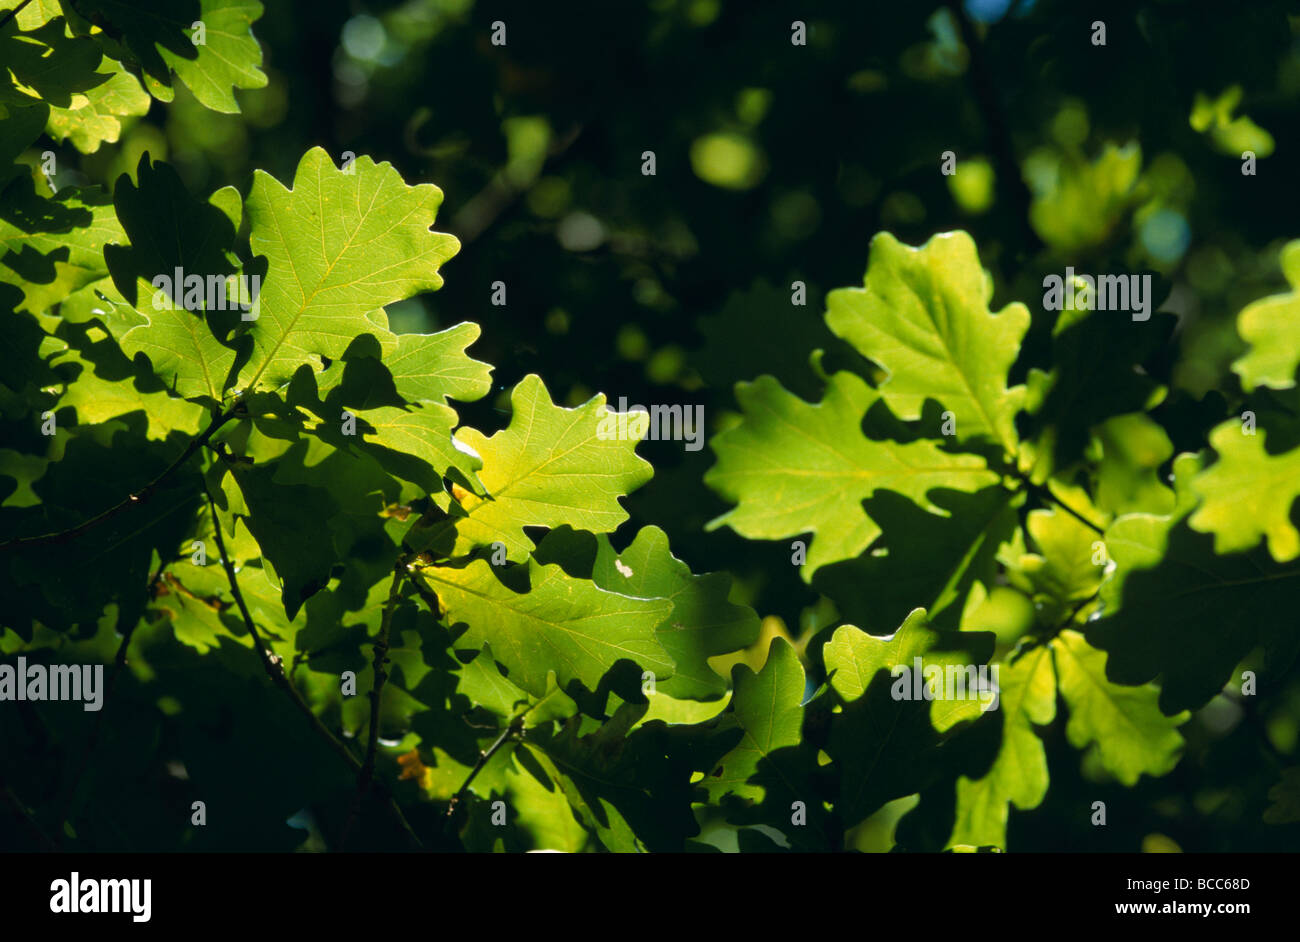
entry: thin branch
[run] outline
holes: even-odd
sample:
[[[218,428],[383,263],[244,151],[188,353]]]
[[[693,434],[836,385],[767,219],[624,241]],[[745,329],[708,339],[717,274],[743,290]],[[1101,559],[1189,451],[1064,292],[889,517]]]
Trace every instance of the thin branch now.
[[[2,16],[0,16],[0,28],[2,28],[28,5],[33,1],[31,0],[23,0],[16,7],[8,11]]]
[[[1035,483],[1027,476],[1017,470],[1013,475],[1020,481],[1032,492],[1041,498],[1055,504],[1075,518],[1081,523],[1100,535],[1104,535],[1105,528],[1095,523],[1076,510],[1052,492],[1050,488]]]
[[[523,716],[521,715],[511,722],[501,733],[488,749],[480,752],[480,757],[470,772],[460,788],[450,800],[446,814],[446,828],[450,829],[453,819],[453,815],[459,803],[467,793],[473,781],[479,773],[508,739],[522,732],[523,724]]]
[[[374,676],[370,697],[371,704],[365,760],[358,775],[357,790],[340,838],[338,850],[344,849],[359,810],[372,781],[377,751],[382,691],[388,676],[384,666],[388,659],[390,628],[402,581],[406,573],[406,559],[400,556],[394,568],[394,574],[389,596],[383,612],[379,633],[373,648],[373,672]]]
[[[373,647],[373,664],[374,680],[370,694],[371,706],[369,722],[367,750],[359,790],[363,792],[373,774],[377,748],[382,691],[388,675],[383,665],[387,662],[391,624],[405,570],[405,560],[399,559],[395,569],[389,596],[383,614],[378,638]]]
[[[0,551],[47,544],[65,543],[87,531],[110,520],[129,508],[143,503],[169,478],[187,462],[224,425],[237,415],[235,406],[225,412],[214,416],[210,424],[201,435],[191,441],[182,454],[156,478],[139,490],[127,496],[122,502],[70,529],[52,533],[15,539],[0,544]]]
[[[212,515],[217,546],[235,601],[266,672],[276,686],[280,688],[306,718],[314,730],[349,767],[355,775],[360,773],[363,765],[345,744],[327,728],[294,687],[284,669],[281,658],[270,652],[262,639],[239,587],[233,564],[226,551],[221,525],[214,500],[205,480],[204,488]],[[422,843],[391,796],[387,796],[386,806],[417,847],[423,847]]]

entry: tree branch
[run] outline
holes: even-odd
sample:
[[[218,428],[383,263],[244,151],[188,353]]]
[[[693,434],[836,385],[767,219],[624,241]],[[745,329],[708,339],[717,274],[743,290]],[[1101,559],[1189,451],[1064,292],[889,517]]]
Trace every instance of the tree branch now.
[[[267,648],[252,618],[239,586],[232,562],[227,554],[215,503],[205,479],[203,485],[210,507],[218,550],[230,585],[232,594],[266,672],[276,686],[280,688],[306,718],[314,730],[349,767],[356,774],[360,773],[362,764],[343,742],[329,730],[296,690],[284,669],[281,659]],[[399,807],[389,795],[386,804],[392,814],[417,847],[423,846]]]
[[[1034,494],[1045,500],[1055,504],[1075,518],[1081,523],[1100,535],[1104,535],[1105,528],[1091,521],[1054,494],[1050,488],[1034,483],[1027,475],[1015,470],[1014,475],[1019,480]]]
[[[406,558],[400,556],[394,568],[394,574],[389,596],[383,612],[379,633],[373,647],[373,672],[374,676],[370,697],[371,704],[365,760],[358,775],[357,789],[339,841],[338,850],[344,849],[359,810],[372,781],[377,751],[382,691],[388,676],[384,666],[388,658],[390,628],[402,581],[406,573]]]
[[[467,793],[474,779],[509,738],[522,732],[523,724],[523,714],[513,720],[501,733],[488,749],[480,752],[480,757],[470,772],[460,788],[450,800],[446,814],[446,829],[450,829],[456,807]]]
[[[127,509],[143,503],[169,478],[178,470],[224,425],[237,415],[238,405],[223,413],[216,415],[201,435],[191,441],[182,454],[156,478],[144,487],[126,497],[122,502],[68,530],[34,536],[18,538],[0,544],[0,551],[47,544],[65,543],[85,532],[115,517]]]
[[[33,1],[31,0],[23,0],[17,6],[10,10],[0,17],[0,28],[2,28],[28,5]]]

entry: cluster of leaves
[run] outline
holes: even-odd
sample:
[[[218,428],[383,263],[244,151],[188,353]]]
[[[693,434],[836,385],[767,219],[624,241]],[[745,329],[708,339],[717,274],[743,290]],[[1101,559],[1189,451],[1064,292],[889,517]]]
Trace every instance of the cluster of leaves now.
[[[1281,414],[1252,399],[1209,433],[1210,452],[1177,456],[1170,488],[1158,475],[1175,451],[1162,425],[1144,411],[1165,393],[1140,370],[1143,353],[1164,340],[1168,317],[1135,322],[1124,312],[1065,309],[1054,330],[1054,358],[1019,387],[1007,383],[1031,317],[1020,302],[990,311],[991,284],[967,235],[955,231],[911,249],[884,233],[874,239],[864,286],[828,295],[826,325],[862,355],[866,369],[830,371],[813,357],[826,388],[820,401],[809,404],[768,375],[736,387],[744,419],[713,439],[719,461],[706,478],[735,508],[715,521],[753,539],[811,536],[802,573],[849,620],[827,640],[821,657],[842,711],[831,707],[826,752],[836,760],[835,744],[901,736],[908,748],[876,776],[909,775],[851,816],[838,804],[848,827],[889,799],[919,793],[923,801],[901,826],[917,846],[1005,845],[1009,804],[1026,811],[1041,804],[1050,785],[1045,750],[1035,730],[1054,721],[1060,700],[1068,711],[1067,736],[1094,767],[1125,786],[1172,770],[1184,746],[1177,727],[1239,677],[1245,660],[1276,684],[1297,654],[1297,634],[1277,618],[1300,576],[1291,515],[1299,451],[1267,452],[1268,431],[1290,427]],[[890,703],[886,668],[955,657],[962,663],[994,666],[1001,694],[998,708],[976,717],[954,715],[951,703]],[[1239,320],[1250,351],[1234,364],[1246,388],[1293,389],[1297,363],[1293,293],[1250,304]],[[873,696],[879,701],[865,712],[877,731],[857,729],[856,701]],[[944,754],[927,764],[920,728]],[[1282,261],[1292,281],[1299,243],[1291,243]],[[1072,443],[1055,434],[1082,421],[1085,433]],[[1108,334],[1132,338],[1122,347],[1095,345]],[[872,777],[857,770],[851,780],[870,791]],[[902,722],[908,707],[921,718]]]
[[[144,156],[111,189],[53,187],[29,149],[43,134],[91,154],[181,82],[205,109],[237,111],[233,90],[264,85],[253,0],[4,2],[5,90],[0,96],[0,325],[8,353],[0,389],[0,583],[6,656],[108,662],[115,689],[102,715],[82,714],[66,704],[8,704],[1,715],[5,796],[59,845],[100,849],[285,847],[354,848],[704,850],[700,822],[725,821],[744,850],[839,849],[897,800],[913,805],[890,842],[914,850],[1006,845],[1010,809],[1038,808],[1050,787],[1044,729],[1057,721],[1094,775],[1130,787],[1177,765],[1187,718],[1250,669],[1275,686],[1296,656],[1296,634],[1277,618],[1299,575],[1300,537],[1289,512],[1300,489],[1295,292],[1253,302],[1239,315],[1241,395],[1188,405],[1156,377],[1174,318],[1066,309],[1038,343],[1024,303],[990,310],[994,282],[964,231],[944,232],[915,249],[884,233],[873,239],[864,285],[827,295],[824,337],[806,325],[767,352],[796,363],[810,352],[813,380],[766,376],[735,386],[741,415],[711,440],[717,462],[704,479],[733,508],[714,523],[749,539],[791,541],[803,583],[834,606],[818,632],[775,641],[722,573],[694,575],[654,524],[620,536],[625,498],[652,479],[635,436],[608,437],[611,413],[601,395],[568,407],[531,373],[509,389],[509,422],[490,436],[461,423],[461,412],[491,392],[491,368],[466,353],[481,329],[469,321],[429,335],[394,331],[386,308],[438,288],[459,241],[433,229],[443,193],[367,156],[338,164],[320,147],[301,156],[290,187],[259,169],[246,196],[230,185],[197,199],[171,164]],[[1029,218],[1061,252],[1096,245],[1130,204],[1133,164],[1112,150],[1088,170],[1118,192],[1095,232],[1055,231],[1071,193],[1041,195]],[[895,699],[893,671],[919,662],[928,667],[995,666],[1000,702]],[[209,284],[262,286],[251,312],[151,282],[178,269]],[[722,362],[740,299],[704,331]],[[1294,815],[1294,775],[1277,786],[1274,820]],[[192,826],[190,800],[203,800],[220,825]],[[760,285],[749,295],[770,312],[782,294]],[[1300,243],[1282,265],[1300,291]]]
[[[465,354],[480,328],[467,322],[435,334],[394,334],[383,307],[441,286],[440,268],[460,247],[454,237],[431,230],[443,195],[433,184],[407,185],[392,166],[363,157],[342,168],[316,147],[303,156],[290,189],[260,171],[246,199],[231,187],[196,200],[169,165],[145,157],[108,197],[69,188],[53,193],[37,167],[9,165],[10,254],[50,273],[5,286],[5,418],[28,433],[4,451],[5,627],[27,646],[54,632],[75,640],[121,635],[119,663],[137,643],[151,672],[167,673],[167,636],[210,661],[256,660],[293,701],[334,724],[312,724],[359,775],[357,804],[364,807],[381,734],[389,764],[450,813],[465,790],[509,796],[511,828],[504,838],[460,820],[466,847],[531,846],[535,823],[566,847],[672,848],[693,834],[691,773],[710,771],[735,737],[691,729],[684,734],[647,715],[649,690],[666,718],[725,696],[727,685],[707,658],[745,648],[759,635],[754,611],[728,602],[729,578],[695,575],[672,555],[663,531],[647,526],[619,551],[607,536],[628,518],[618,499],[650,479],[651,467],[634,453],[641,432],[615,439],[601,432],[611,415],[600,395],[578,408],[556,406],[541,379],[531,375],[513,387],[510,425],[489,437],[460,423],[450,400],[473,401],[490,390],[490,368]],[[17,25],[59,37],[72,28],[47,10],[23,9]],[[246,311],[205,289],[242,283],[263,286]],[[521,763],[478,763],[489,744],[509,736]],[[218,88],[221,74],[200,65],[175,76]],[[340,731],[368,741],[365,762],[337,738]],[[151,283],[180,269],[187,276],[166,290]],[[343,842],[359,807],[328,840]],[[360,655],[363,643],[374,646],[373,672]],[[191,767],[197,795],[214,798]],[[235,58],[255,73],[257,55]]]

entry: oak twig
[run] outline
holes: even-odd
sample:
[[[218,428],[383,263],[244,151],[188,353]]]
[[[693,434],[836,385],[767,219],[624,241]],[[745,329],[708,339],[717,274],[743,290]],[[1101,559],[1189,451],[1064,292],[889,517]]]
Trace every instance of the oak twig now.
[[[513,720],[500,734],[488,749],[480,752],[480,757],[461,786],[450,800],[446,814],[446,827],[450,830],[455,810],[468,791],[474,779],[509,738],[516,736],[522,732],[523,724],[523,714]]]
[[[232,562],[227,554],[215,503],[205,480],[204,484],[214,525],[215,539],[234,599],[266,672],[276,686],[280,688],[304,716],[315,731],[348,766],[356,774],[361,773],[362,763],[334,733],[329,730],[301,696],[291,682],[280,658],[269,650],[255,624],[239,586]],[[417,847],[423,846],[398,805],[388,796],[387,805],[390,812]]]
[[[394,568],[393,580],[383,613],[379,633],[373,647],[373,682],[370,694],[370,712],[365,760],[358,774],[357,790],[339,841],[339,851],[343,850],[366,794],[372,782],[377,751],[382,691],[388,676],[384,666],[388,662],[389,638],[392,618],[400,591],[401,584],[406,572],[406,559],[400,556]]]
[[[10,10],[5,12],[3,16],[0,16],[0,28],[2,28],[13,18],[32,2],[32,0],[23,0],[17,6]]]
[[[1031,491],[1041,498],[1055,504],[1093,531],[1100,535],[1104,535],[1104,528],[1090,520],[1052,492],[1050,488],[1035,483],[1022,473],[1015,471],[1015,477]]]
[[[155,479],[114,506],[68,530],[14,539],[0,544],[0,551],[47,544],[65,543],[85,532],[115,517],[127,509],[143,503],[169,478],[178,470],[224,425],[236,416],[237,406],[214,417],[202,434],[192,440],[180,456]]]

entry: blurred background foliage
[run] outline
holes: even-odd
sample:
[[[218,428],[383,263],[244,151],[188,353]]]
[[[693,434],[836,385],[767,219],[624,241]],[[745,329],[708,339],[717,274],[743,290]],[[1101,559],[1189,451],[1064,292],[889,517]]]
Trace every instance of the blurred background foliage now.
[[[253,31],[263,44],[267,87],[236,93],[243,114],[214,114],[178,85],[174,103],[127,121],[119,143],[86,156],[61,146],[57,184],[106,184],[134,172],[143,151],[172,162],[195,194],[231,183],[246,194],[255,167],[286,181],[309,146],[392,161],[408,182],[435,182],[446,194],[439,227],[462,239],[441,291],[390,309],[394,330],[428,331],[473,319],[485,329],[470,353],[495,365],[493,396],[460,409],[465,422],[490,432],[506,421],[508,389],[529,372],[541,373],[558,401],[574,406],[598,391],[630,403],[702,404],[710,437],[734,421],[733,383],[769,372],[806,398],[820,387],[807,352],[824,348],[829,359],[853,357],[823,326],[825,292],[861,282],[870,236],[885,229],[912,245],[954,227],[969,230],[994,278],[993,308],[1021,299],[1035,318],[1013,381],[1047,361],[1054,316],[1039,304],[1044,273],[1133,271],[1158,274],[1164,309],[1179,315],[1170,346],[1150,366],[1171,391],[1161,405],[1172,435],[1181,413],[1219,417],[1231,360],[1242,352],[1233,321],[1245,303],[1283,288],[1277,249],[1296,232],[1294,171],[1284,160],[1300,143],[1300,14],[1287,2],[972,0],[963,3],[704,0],[538,3],[533,0],[269,0]],[[1219,696],[1184,728],[1189,750],[1173,774],[1126,789],[1109,782],[1067,745],[1061,720],[1046,731],[1052,792],[1039,810],[1011,815],[1008,845],[1019,850],[1163,850],[1294,849],[1296,825],[1265,825],[1261,816],[1278,771],[1259,762],[1261,741],[1278,756],[1296,749],[1300,685],[1243,703]],[[762,641],[745,658],[757,668],[773,635],[793,638],[801,651],[836,618],[832,607],[799,579],[786,545],[754,543],[704,525],[726,507],[701,481],[713,457],[671,441],[644,443],[656,477],[629,500],[629,531],[654,522],[694,571],[729,570],[738,579],[737,595],[765,616]],[[272,784],[288,806],[339,777],[325,755]],[[248,736],[214,726],[187,759],[222,769],[221,743],[263,742],[271,754],[275,739],[265,728]],[[859,849],[886,849],[912,798],[892,803],[857,829]],[[259,702],[236,714],[194,718],[201,726],[276,716],[295,743],[303,735],[283,706]],[[1076,808],[1105,799],[1111,826],[1094,829]],[[245,833],[203,838],[235,848],[267,822],[243,817]],[[1027,600],[1008,587],[1006,618],[1013,638]],[[736,833],[706,821],[703,839],[734,849]],[[186,664],[170,664],[173,689],[153,694],[184,696]],[[101,824],[164,796],[139,794]],[[807,46],[791,45],[792,20],[807,23]],[[257,691],[254,663],[228,666]],[[806,283],[807,306],[791,305],[793,281]],[[940,173],[942,152],[955,152],[957,174]],[[1257,174],[1242,175],[1242,151],[1257,155]],[[489,302],[496,281],[508,287],[504,307]],[[506,45],[491,44],[494,21],[505,23]],[[1106,45],[1092,43],[1094,21],[1105,22]],[[98,655],[109,661],[116,645],[100,636]],[[655,175],[642,175],[645,151],[654,151]],[[187,647],[166,656],[198,660]],[[302,838],[283,831],[285,850]]]

